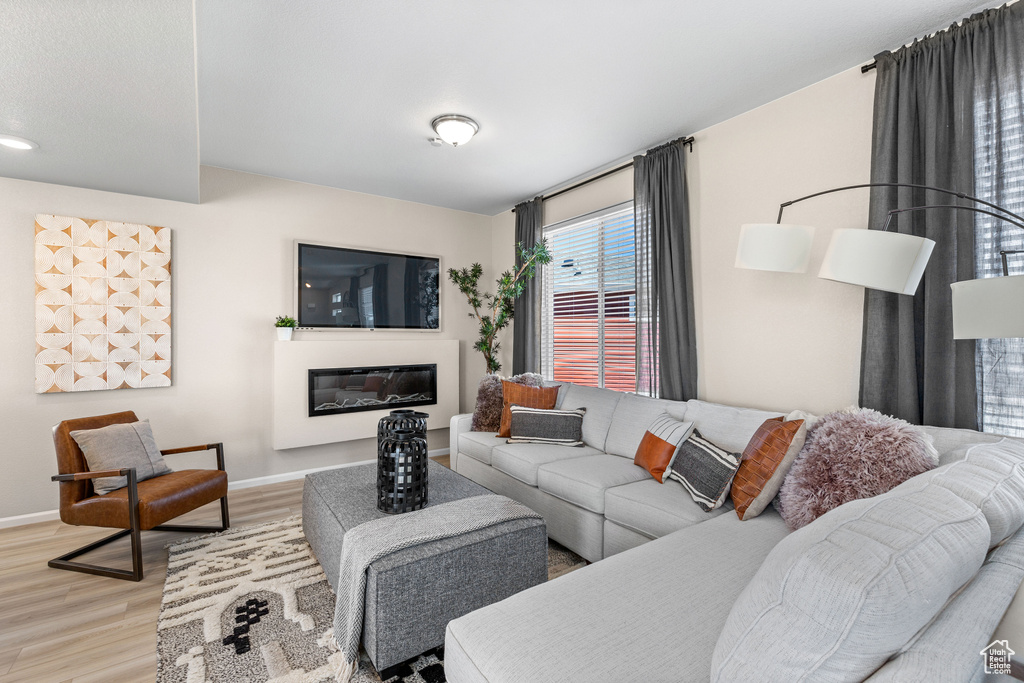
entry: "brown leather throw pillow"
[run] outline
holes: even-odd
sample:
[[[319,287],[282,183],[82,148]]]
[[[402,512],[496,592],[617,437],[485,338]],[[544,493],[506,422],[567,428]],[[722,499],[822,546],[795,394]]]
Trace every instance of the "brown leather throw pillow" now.
[[[508,439],[511,435],[511,414],[510,407],[514,404],[530,408],[553,409],[557,399],[559,387],[533,387],[502,380],[503,400],[503,406],[500,425],[497,437]]]
[[[660,483],[665,483],[665,474],[670,468],[679,451],[680,446],[692,433],[694,429],[693,423],[680,421],[674,419],[666,413],[662,413],[650,425],[644,435],[634,457],[634,464],[644,468]]]
[[[742,454],[742,461],[731,486],[731,495],[738,517],[742,520],[750,519],[760,514],[777,494],[786,475],[803,446],[807,434],[803,420],[784,421],[783,417],[768,419],[758,428]]]

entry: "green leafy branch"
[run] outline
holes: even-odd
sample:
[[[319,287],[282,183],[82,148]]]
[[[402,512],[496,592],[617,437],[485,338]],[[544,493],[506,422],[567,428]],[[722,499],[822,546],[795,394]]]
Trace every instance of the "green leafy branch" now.
[[[513,320],[515,300],[522,295],[525,286],[535,275],[537,266],[550,263],[552,259],[546,240],[542,240],[527,250],[520,242],[516,246],[520,266],[514,272],[508,270],[502,273],[496,282],[496,291],[494,295],[480,292],[479,281],[484,271],[478,262],[467,268],[448,270],[449,279],[466,297],[473,310],[469,315],[476,318],[479,324],[479,337],[473,347],[484,355],[488,373],[496,373],[502,368],[496,357],[500,344],[497,340],[497,334]]]

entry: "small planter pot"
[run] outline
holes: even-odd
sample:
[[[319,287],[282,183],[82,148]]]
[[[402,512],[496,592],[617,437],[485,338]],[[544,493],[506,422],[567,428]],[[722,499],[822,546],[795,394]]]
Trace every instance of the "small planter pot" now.
[[[280,341],[290,341],[294,332],[294,328],[290,327],[276,327],[279,342]]]

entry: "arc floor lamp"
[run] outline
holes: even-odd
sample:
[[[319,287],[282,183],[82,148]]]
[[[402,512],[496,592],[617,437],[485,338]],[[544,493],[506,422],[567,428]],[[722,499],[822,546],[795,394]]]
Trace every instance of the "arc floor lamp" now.
[[[833,188],[781,203],[776,224],[745,224],[741,229],[735,265],[739,268],[795,273],[805,273],[809,265],[815,227],[781,223],[785,208],[797,203],[831,193],[870,187],[906,187],[945,193],[989,208],[956,204],[934,204],[893,209],[888,213],[884,224],[880,230],[838,229],[833,232],[818,274],[820,278],[906,295],[913,295],[917,289],[935,245],[934,240],[888,230],[900,213],[931,210],[964,210],[992,216],[1024,230],[1024,218],[996,204],[952,190],[916,184],[896,183],[867,183]],[[1024,337],[1024,275],[1009,276],[1007,257],[1024,251],[1005,250],[1000,252],[1004,277],[975,279],[952,283],[953,333],[956,339]]]

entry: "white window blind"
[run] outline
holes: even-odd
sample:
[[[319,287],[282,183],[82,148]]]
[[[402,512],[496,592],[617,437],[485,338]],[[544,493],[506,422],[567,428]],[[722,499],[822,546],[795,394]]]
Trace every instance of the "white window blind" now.
[[[549,379],[626,391],[635,391],[636,297],[633,203],[628,202],[589,215],[547,227],[544,232],[552,255],[552,262],[542,268],[541,353],[542,374]]]
[[[975,105],[975,195],[1004,207],[1017,214],[1024,214],[1024,107],[1022,100],[1024,84],[1005,77],[997,90],[999,97],[979,98]],[[1024,438],[1024,339],[1018,338],[976,340],[976,363],[979,430]],[[979,213],[976,219],[975,269],[978,279],[1003,275],[999,250],[1024,250],[1024,232],[1008,223]],[[1010,275],[1024,274],[1024,254],[1008,256]]]

